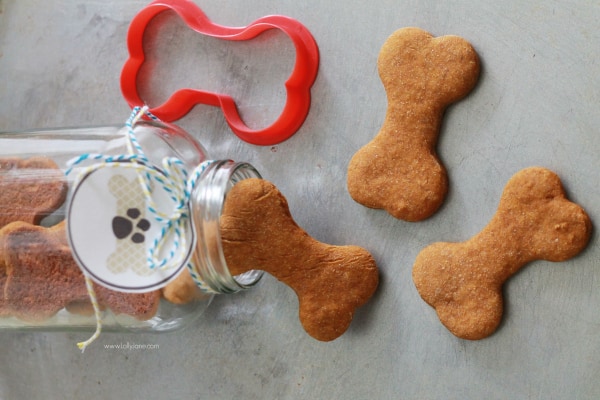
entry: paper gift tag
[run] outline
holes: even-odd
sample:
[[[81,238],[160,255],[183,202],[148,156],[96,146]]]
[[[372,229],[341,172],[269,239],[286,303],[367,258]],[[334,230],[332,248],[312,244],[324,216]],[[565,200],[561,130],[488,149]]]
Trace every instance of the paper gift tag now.
[[[144,190],[139,178],[141,174],[148,172],[156,174],[156,170],[129,163],[112,163],[109,167],[93,169],[79,180],[70,197],[67,212],[67,230],[69,242],[75,259],[84,272],[100,285],[119,291],[128,292],[145,292],[159,289],[175,278],[188,263],[195,242],[189,218],[185,222],[181,237],[176,237],[174,233],[169,231],[164,235],[162,248],[165,253],[175,252],[176,264],[163,268],[151,268],[148,261],[150,247],[155,245],[155,241],[165,230],[166,222],[158,221],[149,209],[149,204],[168,215],[173,208],[174,203],[169,194],[161,185],[153,185],[150,193]],[[148,197],[149,193],[152,201]]]

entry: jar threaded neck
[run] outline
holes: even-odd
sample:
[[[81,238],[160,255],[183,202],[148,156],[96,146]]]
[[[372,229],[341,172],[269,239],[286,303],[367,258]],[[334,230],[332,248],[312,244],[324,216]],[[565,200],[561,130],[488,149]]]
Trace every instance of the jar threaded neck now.
[[[253,270],[235,277],[231,276],[223,252],[220,229],[220,219],[225,199],[228,192],[236,183],[244,179],[253,178],[261,178],[259,172],[251,165],[247,163],[239,163],[229,160],[219,160],[211,163],[199,178],[196,187],[191,195],[190,206],[191,219],[196,237],[196,244],[191,262],[200,281],[211,291],[222,294],[233,293],[243,290],[255,285],[263,275],[262,271]]]

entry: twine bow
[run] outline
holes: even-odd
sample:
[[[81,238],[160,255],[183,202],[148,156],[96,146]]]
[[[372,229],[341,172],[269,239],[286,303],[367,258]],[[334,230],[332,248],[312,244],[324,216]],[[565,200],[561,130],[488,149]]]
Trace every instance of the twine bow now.
[[[180,250],[188,248],[188,241],[186,225],[189,221],[189,204],[191,196],[200,177],[212,161],[205,161],[188,173],[183,161],[175,157],[167,157],[162,160],[160,167],[151,163],[136,136],[134,128],[138,121],[145,116],[153,120],[158,119],[144,107],[134,107],[125,125],[127,129],[127,154],[109,156],[101,154],[88,153],[77,157],[67,163],[66,175],[70,175],[75,169],[85,163],[96,162],[79,170],[77,181],[98,169],[112,167],[137,169],[139,186],[147,200],[147,208],[151,216],[163,226],[149,248],[146,260],[149,269],[170,269],[181,265],[186,261],[187,253]],[[83,352],[100,335],[102,328],[101,312],[90,276],[84,272],[87,291],[94,309],[96,321],[96,331],[88,340],[77,344]],[[172,202],[172,208],[166,212],[160,209],[153,198],[153,192],[158,188],[164,189]],[[202,290],[207,288],[197,276],[193,265],[189,262],[187,266],[194,280]],[[168,243],[170,248],[165,248]]]

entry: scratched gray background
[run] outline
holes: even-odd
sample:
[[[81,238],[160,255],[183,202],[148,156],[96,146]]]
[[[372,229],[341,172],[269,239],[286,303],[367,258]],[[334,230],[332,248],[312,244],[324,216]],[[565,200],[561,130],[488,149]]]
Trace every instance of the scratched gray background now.
[[[201,5],[213,22],[239,27],[267,14],[285,14],[299,19],[310,29],[320,46],[321,62],[309,118],[295,137],[275,147],[258,147],[243,143],[229,131],[218,108],[198,107],[178,123],[199,138],[213,157],[250,161],[287,196],[293,216],[311,235],[326,243],[363,245],[373,253],[383,274],[380,289],[369,305],[361,309],[346,335],[331,343],[320,343],[305,335],[297,319],[297,301],[291,290],[269,277],[249,293],[217,298],[203,319],[183,331],[158,335],[105,334],[82,356],[74,345],[88,334],[0,332],[0,399],[84,398],[265,399],[600,399],[600,272],[597,234],[582,255],[565,263],[536,262],[523,269],[506,285],[506,313],[500,329],[488,339],[472,342],[457,339],[442,327],[431,309],[421,301],[411,281],[411,266],[419,250],[434,241],[463,241],[478,232],[492,217],[505,182],[519,169],[533,165],[548,166],[560,175],[571,198],[584,206],[597,225],[600,220],[600,190],[598,184],[600,137],[600,3],[596,0],[562,1],[434,1],[412,0],[334,1],[202,0]],[[394,30],[406,26],[418,26],[436,35],[457,34],[471,41],[484,64],[479,85],[469,97],[447,110],[438,150],[449,172],[451,189],[443,209],[424,223],[407,223],[354,203],[345,190],[346,166],[352,154],[379,131],[386,108],[385,94],[375,70],[379,47]],[[0,0],[0,131],[122,123],[129,111],[119,91],[119,74],[126,56],[125,37],[129,22],[145,1]],[[156,104],[179,86],[200,87],[233,94],[251,127],[270,125],[284,103],[282,84],[293,63],[293,46],[282,32],[270,32],[249,43],[226,43],[195,35],[174,17],[165,14],[153,24],[152,63],[146,97]],[[128,342],[158,344],[158,350],[134,351],[104,350],[104,345]]]

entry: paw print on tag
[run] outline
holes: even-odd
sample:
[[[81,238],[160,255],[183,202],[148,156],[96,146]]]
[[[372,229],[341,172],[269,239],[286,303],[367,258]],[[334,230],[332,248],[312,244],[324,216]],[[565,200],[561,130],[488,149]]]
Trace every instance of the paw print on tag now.
[[[115,216],[112,221],[112,229],[114,234],[117,239],[129,239],[134,243],[138,244],[145,242],[145,237],[144,233],[150,229],[151,225],[147,219],[141,218],[141,211],[137,208],[131,208],[126,211],[126,216]]]
[[[145,216],[144,212],[146,205],[145,197],[136,178],[130,181],[121,175],[114,175],[109,182],[109,191],[116,199],[116,214],[112,220],[112,231],[116,240],[116,250],[107,258],[107,268],[114,273],[121,273],[131,268],[137,275],[144,276],[154,273],[147,265],[146,249],[146,233],[151,229],[151,223]]]

